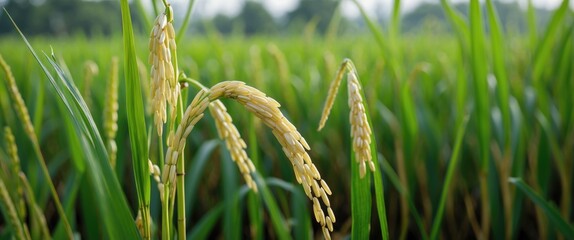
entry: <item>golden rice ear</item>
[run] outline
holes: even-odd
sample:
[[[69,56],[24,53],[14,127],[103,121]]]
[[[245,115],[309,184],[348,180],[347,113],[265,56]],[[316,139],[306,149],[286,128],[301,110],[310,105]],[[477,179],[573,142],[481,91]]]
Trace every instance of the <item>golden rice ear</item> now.
[[[371,135],[372,131],[368,122],[361,91],[361,86],[355,68],[350,59],[345,59],[338,70],[335,80],[331,83],[328,96],[324,107],[318,130],[321,130],[324,126],[334,102],[341,81],[346,71],[347,74],[348,102],[350,109],[351,134],[354,154],[356,160],[359,165],[359,169],[360,177],[363,178],[366,174],[367,164],[371,171],[375,171],[375,166],[372,160],[371,149]]]
[[[154,115],[154,121],[159,135],[161,136],[163,131],[163,125],[167,120],[166,108],[168,102],[173,113],[176,107],[180,91],[179,85],[176,81],[176,74],[174,66],[172,63],[172,54],[176,51],[174,27],[165,12],[157,17],[150,35],[149,44],[149,64],[151,64],[151,84],[150,88],[152,103],[152,111]]]
[[[357,77],[354,71],[348,72],[348,92],[349,98],[348,102],[351,110],[350,116],[351,128],[351,134],[353,142],[353,150],[355,153],[356,160],[359,164],[359,169],[360,177],[363,178],[366,173],[366,165],[368,164],[371,171],[375,171],[375,167],[372,160],[370,144],[371,144],[371,131],[365,111],[363,100],[361,94],[361,87]]]
[[[327,185],[322,179],[318,170],[311,160],[307,152],[310,148],[306,141],[297,130],[283,115],[279,109],[280,104],[272,98],[268,97],[262,92],[239,81],[226,81],[217,84],[211,88],[209,95],[209,100],[214,100],[221,97],[231,98],[237,101],[243,105],[269,127],[282,146],[284,152],[292,164],[297,181],[302,185],[305,192],[308,197],[313,203],[313,210],[316,221],[322,225],[325,238],[330,239],[330,233],[332,230],[332,225],[335,221],[335,217],[331,208],[328,196],[331,192]],[[323,208],[327,209],[328,216],[326,217]]]
[[[251,175],[252,172],[255,172],[255,167],[245,151],[246,145],[235,125],[233,124],[231,116],[227,112],[227,110],[220,100],[216,100],[210,103],[209,108],[211,114],[215,120],[217,130],[220,138],[224,140],[233,160],[238,166],[245,180],[248,187],[257,193],[257,187]]]
[[[347,64],[343,63],[337,72],[336,78],[331,82],[328,93],[327,99],[326,101],[323,109],[321,118],[318,129],[320,131],[324,126],[329,116],[330,112],[332,108],[342,79],[344,75],[343,75],[346,70],[346,65]]]

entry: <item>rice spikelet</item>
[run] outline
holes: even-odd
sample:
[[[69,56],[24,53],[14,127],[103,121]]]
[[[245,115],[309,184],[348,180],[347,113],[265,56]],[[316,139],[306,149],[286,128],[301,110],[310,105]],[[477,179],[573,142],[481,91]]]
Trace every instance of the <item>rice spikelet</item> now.
[[[351,134],[353,145],[353,151],[355,155],[355,159],[359,165],[359,169],[360,177],[362,178],[366,175],[367,165],[371,171],[375,171],[375,166],[372,160],[371,149],[371,135],[372,131],[369,124],[366,113],[361,92],[362,90],[360,83],[358,80],[355,69],[350,60],[345,59],[338,71],[335,80],[331,83],[328,96],[324,106],[318,130],[320,130],[324,127],[325,123],[328,118],[345,71],[348,71],[347,78],[348,100],[350,111]]]
[[[224,140],[233,160],[238,166],[246,182],[247,186],[251,188],[253,191],[257,192],[257,187],[250,174],[255,171],[255,167],[245,151],[246,145],[235,125],[233,124],[231,116],[227,112],[227,110],[220,100],[216,100],[210,103],[209,108],[211,114],[215,120],[217,130],[220,138]]]
[[[117,156],[117,147],[115,139],[118,127],[117,123],[118,119],[118,107],[119,109],[118,100],[118,58],[113,56],[112,63],[110,73],[110,77],[106,89],[106,104],[104,107],[104,125],[103,123],[105,138],[106,136],[106,147],[108,152],[110,164],[111,164],[112,168],[115,168]]]
[[[282,146],[284,152],[292,164],[297,181],[302,185],[305,192],[308,197],[313,203],[313,210],[316,221],[322,225],[325,238],[330,239],[330,232],[329,225],[335,222],[335,218],[328,197],[330,190],[322,179],[320,174],[306,151],[310,149],[309,145],[297,130],[283,115],[279,109],[280,104],[272,98],[268,97],[262,92],[239,81],[226,81],[217,84],[210,89],[209,99],[213,101],[218,98],[223,97],[234,99],[243,105],[251,112],[259,118],[269,127]],[[327,209],[329,218],[326,218],[320,201]]]
[[[158,165],[152,163],[152,161],[148,159],[148,163],[150,171],[150,173],[153,177],[154,179],[158,184],[161,183],[161,179],[160,178],[161,172]]]
[[[172,63],[172,51],[174,54],[176,50],[175,37],[175,32],[172,24],[173,20],[171,13],[168,18],[167,12],[173,12],[171,5],[164,13],[160,14],[156,19],[154,23],[149,41],[149,64],[151,64],[151,87],[152,111],[154,115],[154,121],[159,135],[161,136],[163,131],[163,123],[167,122],[166,105],[166,101],[171,107],[173,113],[176,107],[180,91],[179,85],[176,81],[176,74],[174,66]]]
[[[186,110],[183,116],[180,124],[175,132],[171,132],[168,136],[167,143],[168,149],[165,156],[165,164],[163,169],[161,179],[163,183],[159,185],[160,190],[166,187],[170,187],[170,196],[173,197],[174,191],[176,184],[176,166],[178,158],[182,153],[185,146],[185,140],[195,125],[204,115],[203,113],[209,104],[208,93],[204,90],[200,90]]]

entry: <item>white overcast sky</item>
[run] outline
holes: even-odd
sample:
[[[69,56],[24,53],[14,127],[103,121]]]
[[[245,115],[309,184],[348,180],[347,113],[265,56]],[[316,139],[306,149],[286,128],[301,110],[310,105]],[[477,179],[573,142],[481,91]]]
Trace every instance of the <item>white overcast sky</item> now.
[[[230,16],[236,15],[241,9],[245,1],[246,0],[196,0],[196,5],[194,8],[194,15],[197,14],[206,17],[213,16],[220,13]],[[299,0],[258,0],[275,16],[281,16],[297,7]],[[388,14],[392,8],[393,0],[360,0],[361,3],[368,12],[373,15],[378,11],[387,11]],[[341,8],[340,8],[344,16],[352,18],[358,17],[359,13],[352,1],[348,0],[343,0]],[[429,2],[439,3],[439,0],[402,0],[401,3],[402,4],[401,8],[403,12],[412,10],[422,3]],[[532,0],[537,7],[548,9],[553,9],[560,5],[563,0]],[[526,6],[528,0],[502,0],[505,2],[509,2],[518,1],[522,6]],[[186,4],[188,0],[173,0],[170,2]],[[468,0],[450,0],[453,2],[468,2]]]

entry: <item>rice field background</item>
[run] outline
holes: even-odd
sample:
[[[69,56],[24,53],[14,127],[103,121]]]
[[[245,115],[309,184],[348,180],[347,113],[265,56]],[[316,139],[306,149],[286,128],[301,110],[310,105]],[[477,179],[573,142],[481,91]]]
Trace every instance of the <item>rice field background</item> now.
[[[506,30],[492,1],[471,0],[464,14],[447,0],[440,5],[452,29],[447,35],[425,31],[403,34],[400,30],[400,9],[396,7],[388,24],[379,24],[363,13],[364,32],[356,34],[341,34],[335,17],[324,35],[315,31],[316,22],[305,23],[298,35],[225,35],[206,24],[205,34],[174,36],[177,45],[168,56],[175,67],[175,86],[182,91],[173,108],[164,102],[168,120],[163,126],[162,136],[158,136],[151,66],[148,29],[142,32],[132,26],[128,1],[121,0],[123,32],[109,37],[76,36],[63,38],[35,37],[22,38],[14,26],[11,35],[0,38],[1,71],[0,98],[0,167],[1,239],[138,239],[325,239],[573,239],[574,145],[574,15],[567,0],[553,11],[544,26],[537,25],[537,16],[531,4],[523,11],[527,32],[520,34]],[[238,140],[233,133],[222,134],[222,129],[232,129],[229,122],[223,124],[211,107],[181,142],[171,141],[181,123],[184,133],[188,106],[201,106],[202,92],[215,103],[218,83],[235,79],[257,89],[281,105],[273,115],[283,115],[297,130],[278,133],[283,127],[267,123],[255,90],[222,88],[222,102],[242,138]],[[370,127],[368,155],[374,163],[363,172],[356,142],[357,120]],[[324,128],[317,131],[332,83],[337,77],[343,77]],[[321,176],[305,175],[315,170],[305,170],[303,183],[294,163],[307,153]],[[168,185],[172,145],[186,145],[177,157],[177,173],[173,177],[177,185]],[[243,147],[255,170],[239,161]],[[304,139],[291,144],[285,133],[298,134]],[[363,109],[365,120],[352,117],[357,103],[356,108]],[[289,150],[306,141],[310,149]],[[348,101],[355,89],[362,100]],[[361,86],[349,84],[355,73]],[[10,21],[7,8],[0,21]],[[158,185],[174,188],[160,192]],[[165,6],[158,2],[159,14]]]

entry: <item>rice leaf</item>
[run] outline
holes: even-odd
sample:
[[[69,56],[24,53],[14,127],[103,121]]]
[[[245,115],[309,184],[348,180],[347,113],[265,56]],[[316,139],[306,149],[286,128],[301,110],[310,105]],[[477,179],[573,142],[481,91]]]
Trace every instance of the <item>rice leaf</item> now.
[[[186,176],[186,191],[185,195],[187,200],[189,204],[186,204],[186,217],[188,220],[193,212],[193,209],[197,200],[197,189],[203,176],[206,165],[209,160],[211,155],[216,148],[220,142],[219,140],[210,140],[202,143],[199,147],[197,151],[188,168]]]
[[[242,207],[238,199],[234,198],[235,192],[239,189],[238,180],[237,168],[231,158],[228,150],[224,144],[220,144],[220,148],[222,153],[221,163],[222,185],[222,193],[225,205],[224,210],[226,213],[223,219],[223,234],[225,239],[239,239],[241,232],[242,218],[241,209]]]
[[[285,221],[278,206],[276,201],[266,183],[264,179],[256,172],[253,177],[257,184],[258,190],[264,203],[267,208],[270,218],[271,222],[273,226],[278,239],[285,240],[292,239],[290,235]]]
[[[250,220],[250,227],[252,235],[251,234],[252,239],[262,240],[264,232],[263,217],[263,211],[261,199],[256,193],[250,192],[247,197],[248,205],[248,212]],[[249,126],[249,130],[248,139],[249,143],[248,145],[250,149],[249,151],[249,155],[256,169],[261,169],[260,163],[259,152],[258,153],[259,146],[257,140],[257,125],[256,117],[250,114]]]
[[[144,112],[140,79],[137,64],[137,57],[135,51],[135,43],[133,29],[128,2],[127,0],[121,0],[121,6],[123,33],[124,63],[124,69],[126,96],[126,107],[132,157],[133,168],[139,206],[142,212],[144,231],[144,238],[149,237],[150,231],[147,227],[152,219],[148,219],[149,214],[150,196],[150,183],[148,159],[147,130],[145,120],[145,112]]]
[[[567,238],[574,236],[574,226],[561,216],[558,210],[550,203],[543,198],[537,193],[520,178],[509,178],[509,182],[513,184],[521,191],[533,201],[546,215],[554,227],[558,230]]]
[[[442,191],[440,200],[433,224],[430,237],[431,240],[437,239],[443,216],[446,202],[447,195],[449,191],[453,177],[455,171],[458,163],[462,144],[466,132],[466,128],[468,121],[468,115],[458,127],[455,142],[454,148],[450,159]]]

